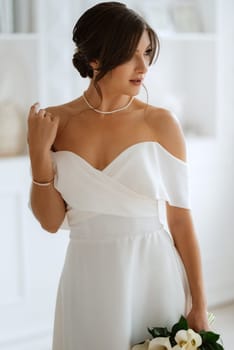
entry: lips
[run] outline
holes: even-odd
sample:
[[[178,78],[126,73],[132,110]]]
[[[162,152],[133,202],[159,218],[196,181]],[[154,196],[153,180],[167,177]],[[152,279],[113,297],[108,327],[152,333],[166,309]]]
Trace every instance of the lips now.
[[[141,85],[143,81],[143,79],[131,79],[130,82],[135,85]]]

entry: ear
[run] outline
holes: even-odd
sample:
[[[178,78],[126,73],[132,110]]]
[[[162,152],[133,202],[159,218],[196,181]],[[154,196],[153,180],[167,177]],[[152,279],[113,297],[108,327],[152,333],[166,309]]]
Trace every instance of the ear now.
[[[99,61],[98,60],[94,60],[90,62],[90,65],[94,71],[98,70],[99,68]]]

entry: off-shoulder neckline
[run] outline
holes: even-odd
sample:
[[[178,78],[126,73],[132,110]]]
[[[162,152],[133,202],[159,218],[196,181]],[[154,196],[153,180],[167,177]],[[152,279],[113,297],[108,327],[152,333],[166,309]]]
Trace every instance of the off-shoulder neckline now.
[[[163,146],[158,142],[156,141],[141,141],[136,143],[135,143],[127,147],[122,151],[111,161],[102,169],[99,169],[90,164],[87,160],[75,152],[68,150],[66,150],[50,151],[54,154],[58,153],[59,154],[65,153],[70,154],[70,155],[79,159],[90,168],[98,172],[103,173],[108,169],[118,160],[122,157],[124,156],[137,147],[150,145],[157,146],[168,156],[178,162],[184,165],[188,164],[183,160],[175,156],[171,153]]]

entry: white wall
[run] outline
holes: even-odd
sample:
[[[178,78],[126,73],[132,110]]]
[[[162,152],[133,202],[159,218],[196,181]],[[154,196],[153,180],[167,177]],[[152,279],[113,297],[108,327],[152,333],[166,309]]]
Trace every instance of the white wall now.
[[[219,34],[218,55],[218,83],[217,96],[218,100],[217,123],[217,132],[215,138],[201,142],[198,141],[189,143],[189,154],[190,158],[194,208],[194,215],[201,246],[209,305],[226,302],[228,300],[234,300],[234,277],[232,270],[234,263],[233,246],[234,240],[233,236],[234,194],[233,178],[234,174],[234,158],[233,154],[234,146],[234,69],[234,47],[233,43],[234,31],[234,2],[230,0],[227,0],[218,2],[218,30]]]

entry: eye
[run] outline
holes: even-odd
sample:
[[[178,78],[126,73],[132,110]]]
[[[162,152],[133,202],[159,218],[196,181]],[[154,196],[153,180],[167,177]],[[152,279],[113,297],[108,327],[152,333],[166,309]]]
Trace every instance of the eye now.
[[[144,54],[146,56],[151,56],[152,54],[152,50],[153,52],[152,48],[150,48],[146,50]]]

